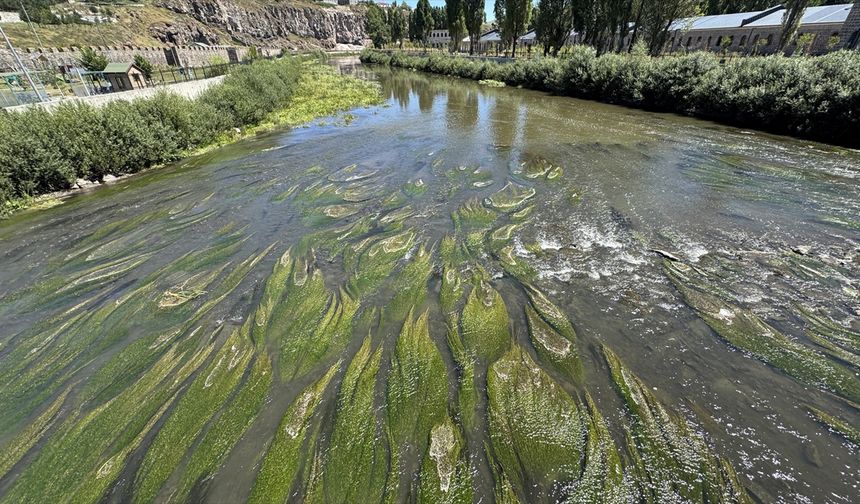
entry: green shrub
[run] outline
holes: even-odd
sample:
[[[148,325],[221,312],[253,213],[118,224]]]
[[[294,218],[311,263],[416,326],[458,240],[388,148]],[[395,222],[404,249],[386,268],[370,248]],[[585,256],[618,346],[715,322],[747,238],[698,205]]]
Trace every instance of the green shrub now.
[[[702,52],[653,58],[641,52],[626,54],[610,53],[598,56],[593,48],[576,45],[562,59],[546,58],[500,62],[435,53],[427,57],[367,50],[361,56],[362,62],[408,68],[478,80],[490,80],[571,96],[660,111],[676,112],[781,133],[785,133],[855,147],[860,144],[860,71],[860,52],[841,51],[818,57],[751,56],[721,63],[717,55]]]
[[[100,180],[106,175],[133,173],[154,165],[177,159],[185,151],[210,144],[230,128],[257,124],[273,112],[287,106],[297,86],[301,68],[297,60],[286,59],[275,62],[259,61],[242,67],[228,74],[222,83],[209,89],[194,101],[172,93],[162,92],[151,98],[128,102],[116,101],[99,108],[84,104],[61,104],[52,112],[36,107],[21,112],[0,113],[0,200],[6,209],[12,200],[70,188],[76,178]]]

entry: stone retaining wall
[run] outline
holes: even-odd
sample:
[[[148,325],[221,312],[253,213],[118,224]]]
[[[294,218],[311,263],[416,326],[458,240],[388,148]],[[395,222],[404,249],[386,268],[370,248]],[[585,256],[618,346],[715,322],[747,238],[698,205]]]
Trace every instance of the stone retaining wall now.
[[[250,47],[233,47],[225,46],[199,47],[195,46],[179,47],[105,46],[91,46],[91,48],[102,53],[112,62],[124,62],[131,61],[135,55],[140,54],[157,66],[165,66],[176,63],[170,60],[170,53],[176,53],[184,66],[204,66],[212,63],[213,58],[219,58],[229,62],[233,53],[235,59],[242,60],[247,54]],[[55,68],[61,66],[70,65],[77,66],[80,58],[80,48],[76,47],[68,48],[46,48],[44,52],[37,48],[16,48],[21,59],[32,69],[37,68]],[[0,71],[7,71],[16,68],[12,54],[8,49],[0,48]],[[271,48],[258,48],[258,52],[264,56],[276,56],[280,50]]]

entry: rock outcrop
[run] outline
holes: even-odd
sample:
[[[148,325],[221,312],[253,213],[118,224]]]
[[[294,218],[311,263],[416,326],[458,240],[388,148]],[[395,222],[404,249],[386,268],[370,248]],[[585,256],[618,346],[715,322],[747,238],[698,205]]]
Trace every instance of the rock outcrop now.
[[[149,30],[151,35],[163,43],[175,46],[187,46],[193,43],[203,43],[209,45],[218,45],[221,41],[219,35],[205,25],[201,23],[193,21],[180,21],[176,22],[163,22],[155,23],[149,26]]]
[[[205,25],[226,32],[237,42],[244,45],[284,45],[288,46],[305,45],[316,45],[329,49],[339,44],[363,45],[367,42],[363,11],[345,7],[300,6],[285,2],[263,4],[249,3],[237,3],[230,0],[157,0],[156,5],[174,12],[187,15]],[[152,33],[157,36],[161,34],[172,40],[194,40],[199,34],[190,33],[183,36],[182,25],[176,24],[167,33],[163,29]],[[189,25],[190,30],[196,28]]]

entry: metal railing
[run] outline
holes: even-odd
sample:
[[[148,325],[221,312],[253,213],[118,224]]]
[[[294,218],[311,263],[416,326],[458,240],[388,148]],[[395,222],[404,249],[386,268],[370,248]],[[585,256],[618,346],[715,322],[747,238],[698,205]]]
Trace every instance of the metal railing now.
[[[65,73],[53,70],[38,70],[30,72],[38,92],[31,87],[28,80],[14,72],[3,73],[0,82],[0,108],[10,107],[41,102],[45,97],[49,101],[56,101],[74,97],[82,97],[126,91],[129,89],[114,89],[102,72],[88,72],[75,69],[66,69]],[[154,68],[150,76],[145,83],[145,87],[161,86],[211,78],[227,74],[231,68],[252,63],[254,59],[235,62],[229,62],[199,66]],[[261,57],[258,59],[272,59],[272,57]]]

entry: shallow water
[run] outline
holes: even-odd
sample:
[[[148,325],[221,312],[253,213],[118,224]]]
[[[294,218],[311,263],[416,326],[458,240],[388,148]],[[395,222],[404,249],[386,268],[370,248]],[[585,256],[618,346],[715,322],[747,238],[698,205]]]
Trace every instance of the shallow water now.
[[[677,117],[406,71],[371,69],[337,60],[341,70],[379,81],[387,103],[293,130],[272,132],[78,196],[53,209],[19,214],[0,225],[0,447],[0,500],[13,502],[78,492],[81,500],[118,502],[139,499],[232,502],[249,498],[279,429],[298,441],[291,459],[297,466],[281,492],[297,502],[316,490],[333,500],[374,496],[373,488],[338,490],[338,462],[372,485],[378,475],[395,501],[423,497],[424,465],[441,464],[429,455],[428,436],[447,411],[464,437],[465,479],[476,501],[489,502],[507,465],[486,382],[506,378],[466,325],[469,291],[498,290],[510,318],[501,349],[521,348],[573,402],[579,419],[587,419],[586,393],[597,403],[627,468],[633,467],[624,433],[635,423],[615,389],[601,346],[611,349],[663,405],[734,466],[747,493],[764,502],[857,502],[860,498],[858,447],[813,419],[806,409],[813,406],[858,428],[857,365],[835,358],[809,337],[808,312],[826,318],[850,335],[860,331],[860,152]],[[716,318],[750,313],[847,376],[846,390],[808,379],[717,333],[703,306],[683,296],[668,274],[672,262],[696,272],[692,284],[727,303]],[[526,316],[529,286],[546,295],[572,323],[582,376],[550,364],[530,337]],[[397,342],[410,308],[427,316],[432,347],[421,350],[445,365],[424,373],[397,360]],[[400,384],[417,382],[421,399],[431,405],[433,376],[443,375],[448,405],[423,417],[403,399],[404,415],[393,406],[394,361],[408,369]],[[378,373],[365,373],[370,403],[344,397],[350,370],[368,333],[372,352],[380,351]],[[474,364],[476,394],[473,415],[463,411],[462,364],[445,333],[458,326]],[[532,501],[562,499],[576,477],[543,482],[526,475],[514,492]],[[456,271],[464,287],[452,310],[444,304],[443,267]],[[345,434],[368,434],[367,452],[341,451]],[[218,456],[194,458],[217,434],[230,431]],[[288,421],[297,409],[311,411],[299,435]],[[350,432],[343,411],[370,421]],[[343,313],[344,335],[331,325],[328,311]],[[161,365],[167,370],[149,389],[142,384]],[[415,431],[399,429],[403,415],[417,417]],[[247,411],[229,431],[227,412]],[[457,253],[446,251],[444,237],[454,237]],[[256,377],[266,384],[255,395],[250,385]],[[561,428],[556,416],[538,424]],[[836,345],[856,358],[856,346]],[[464,208],[488,217],[465,218]],[[255,373],[270,360],[273,370]],[[194,473],[195,463],[212,466]]]

